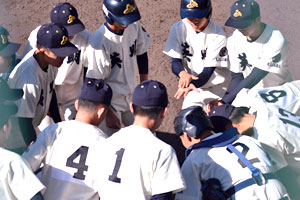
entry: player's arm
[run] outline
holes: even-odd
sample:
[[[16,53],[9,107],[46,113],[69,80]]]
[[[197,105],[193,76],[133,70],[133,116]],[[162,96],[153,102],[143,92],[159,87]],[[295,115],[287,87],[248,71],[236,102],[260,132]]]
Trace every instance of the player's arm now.
[[[18,117],[19,127],[25,142],[28,147],[31,143],[31,142],[36,140],[36,133],[32,123],[32,118],[28,118]]]
[[[56,92],[53,90],[52,96],[49,108],[49,115],[51,116],[55,123],[61,122],[62,121],[60,115],[57,101]]]
[[[255,86],[258,82],[262,80],[268,73],[267,71],[262,70],[255,67],[249,75],[245,78],[241,80],[239,79],[241,78],[236,78],[236,80],[234,80],[234,77],[233,77],[231,82],[234,81],[239,81],[239,83],[234,85],[234,83],[232,83],[228,84],[230,85],[229,89],[231,90],[230,92],[225,94],[222,99],[221,101],[225,103],[232,103],[232,102],[241,89],[245,88],[250,89]],[[238,77],[240,77],[240,75],[235,75]],[[234,88],[234,89],[231,88],[235,87]]]
[[[166,193],[154,195],[151,197],[151,200],[170,200],[172,197],[172,192],[168,192]]]
[[[182,63],[182,59],[176,58],[171,57],[171,63],[172,71],[176,76],[180,78],[179,81],[178,87],[184,87],[184,88],[189,86],[189,85],[192,80],[196,80],[199,78],[197,77],[192,75],[185,71],[183,66]]]
[[[137,55],[137,62],[140,78],[140,82],[142,82],[148,80],[148,57],[147,52],[143,53],[145,54]]]
[[[206,84],[212,75],[216,68],[217,67],[204,67],[203,71],[198,75],[197,74],[198,79],[196,80],[192,80],[191,83],[195,85],[195,87],[199,88],[200,87],[201,87]]]

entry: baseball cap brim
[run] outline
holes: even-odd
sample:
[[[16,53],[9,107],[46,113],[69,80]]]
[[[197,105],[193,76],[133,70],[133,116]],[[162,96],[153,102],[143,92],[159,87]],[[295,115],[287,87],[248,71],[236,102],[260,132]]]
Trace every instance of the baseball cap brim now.
[[[19,49],[21,45],[22,44],[16,43],[12,43],[10,42],[5,48],[0,51],[0,56],[6,57],[11,56],[16,53]]]
[[[111,13],[115,21],[116,20],[119,24],[124,25],[126,26],[135,22],[141,19],[141,18],[138,8],[134,8],[136,9],[131,13],[121,16],[118,16],[114,15]]]
[[[252,24],[253,20],[236,20],[230,17],[227,21],[226,20],[225,26],[232,27],[238,29],[245,29],[247,28]]]
[[[67,42],[66,44],[58,48],[49,48],[56,56],[61,57],[66,57],[77,52],[78,51],[77,47],[70,42]]]
[[[85,28],[84,24],[78,19],[77,19],[71,24],[73,25],[66,25],[65,28],[67,29],[69,37],[70,36],[72,36],[84,30]]]
[[[181,17],[182,19],[187,18],[202,18],[206,16],[209,11],[210,8],[204,9],[200,11],[199,9],[185,9],[181,8],[180,11]]]

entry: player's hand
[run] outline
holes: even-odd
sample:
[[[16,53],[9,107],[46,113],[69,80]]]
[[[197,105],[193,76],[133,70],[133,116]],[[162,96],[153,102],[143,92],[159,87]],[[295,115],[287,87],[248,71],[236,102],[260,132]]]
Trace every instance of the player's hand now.
[[[181,71],[179,74],[179,78],[180,76],[178,87],[180,88],[184,88],[188,87],[191,81],[194,80],[198,80],[198,77],[195,76],[190,74],[189,73],[185,71]]]
[[[215,99],[211,101],[207,104],[207,114],[211,112],[212,110],[213,109],[218,106],[220,106],[224,104],[221,100],[217,99]]]
[[[195,91],[199,93],[201,92],[192,84],[191,83],[188,87],[184,88],[178,88],[178,89],[174,96],[176,99],[180,99],[183,95],[185,98],[190,91]]]
[[[109,107],[106,117],[106,126],[109,128],[115,129],[119,129],[121,128],[121,124],[119,118],[116,116],[111,107]]]

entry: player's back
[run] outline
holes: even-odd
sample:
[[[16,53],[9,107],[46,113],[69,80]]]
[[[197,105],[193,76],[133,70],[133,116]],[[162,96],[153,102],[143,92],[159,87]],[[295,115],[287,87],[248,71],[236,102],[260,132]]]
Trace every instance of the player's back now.
[[[152,195],[159,194],[179,190],[181,190],[184,186],[183,180],[181,176],[180,170],[176,156],[172,147],[159,140],[147,129],[134,125],[122,129],[113,135],[105,141],[105,148],[98,154],[100,154],[99,158],[101,161],[99,168],[100,177],[99,177],[101,184],[99,187],[99,192],[101,200],[121,199],[151,199]]]
[[[43,160],[44,165],[42,172],[42,181],[46,186],[46,190],[44,195],[45,199],[98,199],[98,196],[94,186],[94,175],[90,168],[98,162],[97,155],[97,149],[103,142],[105,136],[97,127],[77,121],[71,120],[52,125],[45,129],[39,136],[35,144],[30,147],[28,152],[24,152],[23,156],[35,171]]]
[[[191,192],[191,190],[200,191],[201,189],[202,182],[212,178],[217,178],[220,182],[224,191],[230,188],[230,187],[248,179],[252,178],[251,172],[239,158],[235,153],[233,153],[226,147],[210,148],[202,148],[194,150],[188,157],[182,167],[182,173],[186,180],[187,187],[187,191],[183,191],[183,193],[177,195],[175,199],[185,199]],[[266,155],[260,146],[254,139],[247,136],[242,136],[232,144],[237,149],[251,162],[253,166],[257,168],[264,174],[273,172],[272,166]],[[249,186],[235,193],[232,197],[235,199],[281,199],[286,193],[284,186],[278,181],[270,178],[265,185],[259,186],[256,184]],[[197,192],[197,197],[202,198],[201,192]],[[200,173],[200,179],[198,178]]]

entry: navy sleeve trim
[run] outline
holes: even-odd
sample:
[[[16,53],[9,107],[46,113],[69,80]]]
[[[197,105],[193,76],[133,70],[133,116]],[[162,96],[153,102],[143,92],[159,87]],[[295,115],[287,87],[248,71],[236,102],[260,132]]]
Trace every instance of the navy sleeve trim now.
[[[139,73],[140,74],[148,74],[148,56],[146,51],[145,53],[141,55],[137,55],[137,62]]]
[[[177,77],[179,77],[179,73],[182,71],[184,71],[184,68],[182,63],[182,59],[174,58],[171,57],[171,61],[172,71]]]
[[[225,103],[232,103],[236,96],[240,91],[241,89],[245,88],[250,89],[253,87],[268,74],[268,72],[257,68],[254,68],[250,74],[247,77],[240,81],[230,93],[225,94],[222,100]]]
[[[170,200],[172,196],[172,192],[169,192],[165,193],[154,195],[151,197],[151,200]]]
[[[203,71],[198,75],[197,74],[198,80],[192,80],[191,83],[193,83],[197,88],[201,87],[206,84],[212,75],[216,68],[217,67],[204,67]]]

